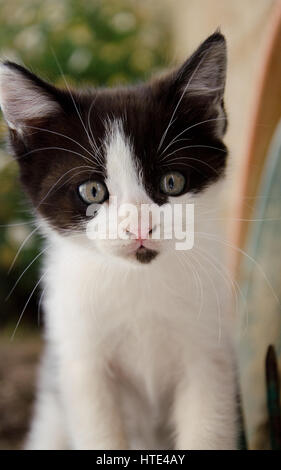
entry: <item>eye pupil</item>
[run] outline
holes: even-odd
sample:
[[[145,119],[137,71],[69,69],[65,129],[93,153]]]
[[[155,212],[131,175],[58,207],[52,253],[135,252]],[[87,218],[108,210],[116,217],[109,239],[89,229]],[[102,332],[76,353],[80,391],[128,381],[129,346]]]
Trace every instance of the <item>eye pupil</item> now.
[[[170,190],[171,188],[171,191],[174,187],[174,181],[173,177],[170,177],[168,181],[168,186]]]
[[[167,173],[168,174],[163,175],[160,181],[160,189],[163,193],[168,195],[171,196],[176,196],[180,195],[184,191],[185,185],[185,179],[184,175],[179,172],[175,171],[171,172]]]
[[[91,180],[81,184],[78,188],[78,193],[79,191],[80,196],[83,200],[85,202],[88,204],[96,203],[99,204],[103,203],[108,197],[108,192],[107,188],[104,183],[103,183],[99,181],[91,181]]]

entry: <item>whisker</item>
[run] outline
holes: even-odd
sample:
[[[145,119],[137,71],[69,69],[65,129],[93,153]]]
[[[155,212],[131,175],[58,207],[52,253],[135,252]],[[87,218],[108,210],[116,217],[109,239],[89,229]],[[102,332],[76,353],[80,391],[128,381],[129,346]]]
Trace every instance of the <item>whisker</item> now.
[[[24,270],[15,283],[13,287],[10,291],[8,295],[5,299],[6,302],[10,297],[11,295],[14,291],[16,287],[24,275],[27,271],[34,263],[43,253],[47,251],[47,247],[40,252],[40,253],[36,255],[33,259]]]
[[[206,123],[214,121],[226,120],[227,118],[225,117],[221,117],[223,118],[216,118],[204,120],[190,126],[185,129],[176,136],[174,138],[165,148],[161,153],[160,156],[173,144],[180,141],[180,140],[184,140],[186,139],[175,140],[183,134],[191,129],[203,124]]]
[[[200,303],[199,310],[197,314],[197,315],[198,320],[201,316],[202,311],[204,302],[203,303],[204,298],[203,293],[203,286],[199,273],[193,264],[192,266],[194,270],[194,273],[196,273],[199,287],[200,293]],[[182,257],[183,262],[186,262],[186,265],[189,265],[190,261],[190,258],[189,259],[187,264],[187,261],[185,257]],[[176,249],[173,253],[177,253]],[[195,257],[195,262],[196,264],[197,260]],[[189,252],[189,256],[190,257],[190,254]],[[178,257],[180,257],[179,255]]]
[[[177,152],[187,149],[192,148],[207,148],[217,150],[226,153],[228,152],[224,149],[212,146],[206,145],[191,145],[189,146],[185,146],[175,150],[167,155],[164,156],[161,160],[161,161],[165,160],[170,156]]]
[[[0,228],[5,228],[18,226],[27,225],[33,225],[34,222],[32,221],[28,221],[26,222],[22,222],[16,223],[6,224],[0,225]]]
[[[17,322],[14,330],[12,335],[10,339],[10,341],[13,341],[17,330],[19,326],[24,314],[27,307],[32,297],[38,286],[47,273],[44,273],[36,284],[28,298],[27,302],[26,302],[22,311]]]
[[[74,178],[83,173],[89,173],[89,169],[85,169],[78,172],[73,175],[61,185],[57,188],[56,188],[55,192],[62,188],[63,187],[67,184]],[[39,209],[40,205],[43,204],[47,197],[51,192],[54,188],[59,182],[68,172],[67,171],[64,175],[63,174],[52,187],[40,202],[36,208],[37,209]],[[71,211],[64,211],[64,213],[67,212],[73,212]],[[80,167],[75,168],[76,169]],[[47,205],[46,203],[45,205]]]
[[[158,145],[157,151],[157,153],[160,149],[170,128],[174,121],[174,117],[187,90],[189,86],[197,72],[202,63],[205,58],[206,52],[202,57],[197,66],[193,72],[178,101],[173,112],[170,120],[167,127],[162,136],[160,140],[159,147]]]
[[[64,151],[67,153],[73,154],[78,156],[85,160],[86,161],[91,163],[93,168],[96,168],[93,163],[95,163],[94,162],[84,155],[78,152],[68,149],[61,147],[49,146],[51,147],[47,147],[37,148],[32,150],[18,157],[18,160],[26,157],[27,156],[36,152],[48,150],[57,150]]]
[[[197,261],[202,270],[204,271],[209,279],[212,286],[215,294],[218,311],[218,341],[220,344],[221,340],[222,329],[221,326],[221,307],[220,303],[217,289],[215,284],[207,268],[206,269],[198,259],[197,260]]]
[[[226,217],[225,218],[221,218],[209,219],[206,220],[210,221],[225,221],[230,220],[239,221],[254,222],[258,222],[271,221],[269,222],[275,221],[273,222],[280,221],[281,219],[281,218],[259,218],[253,219],[247,218],[249,219],[244,218]]]
[[[206,261],[210,263],[216,270],[226,283],[228,287],[228,283],[227,278],[230,282],[231,286],[231,294],[234,290],[235,298],[236,312],[238,312],[238,296],[237,291],[238,291],[242,299],[246,302],[239,285],[235,279],[233,279],[228,271],[225,266],[216,259],[208,252],[207,252],[200,247],[200,249],[198,246],[194,247],[197,251],[202,253],[202,255]]]
[[[209,238],[210,240],[214,240],[227,246],[237,251],[242,254],[248,259],[255,264],[265,280],[273,295],[279,306],[280,304],[280,300],[276,293],[275,292],[270,282],[260,264],[253,258],[250,255],[240,248],[233,245],[225,240],[219,238],[212,234],[203,232],[194,232],[198,235],[204,236],[205,234],[205,238]]]
[[[8,271],[8,275],[11,272],[20,253],[26,244],[34,234],[35,232],[39,230],[39,227],[37,227],[31,232],[30,232],[23,242],[21,244],[12,262]]]
[[[179,161],[179,160],[181,161],[181,165],[186,166],[192,168],[197,171],[198,171],[198,168],[192,166],[187,164],[186,161],[182,162],[182,159],[178,157],[176,158],[170,159],[169,161],[161,165],[166,166],[172,165],[171,164]],[[197,158],[187,157],[183,160],[191,160],[202,163],[203,164],[209,168],[214,172],[219,175],[218,171],[206,162],[203,160],[198,160]]]
[[[53,48],[51,48],[52,53],[56,62],[58,68],[64,81],[64,82],[69,93],[74,106],[77,114],[84,130],[91,146],[94,149],[92,150],[96,150],[94,142],[92,142],[90,137],[83,120],[81,115],[79,112],[76,102],[69,86],[66,80],[65,76],[57,58],[57,57]]]
[[[93,133],[90,122],[90,120],[92,109],[97,97],[97,94],[92,101],[90,106],[87,119],[88,125],[89,130],[93,141],[95,142],[94,136]],[[100,158],[98,156],[98,160],[101,165],[102,165],[105,169],[104,164]],[[96,144],[95,144],[96,146],[98,145]]]
[[[85,172],[89,172],[89,170],[93,171],[94,169],[93,167],[89,166],[82,165],[82,166],[75,167],[69,170],[62,175],[52,186],[47,192],[43,198],[36,207],[36,210],[38,210],[40,206],[47,198],[52,191],[63,178],[69,173],[81,168],[85,168],[84,169]],[[74,177],[77,175],[75,174],[73,177]],[[65,185],[68,181],[64,183]],[[79,174],[80,174],[80,172],[76,173]],[[59,189],[61,188],[57,188],[57,190]],[[97,172],[99,172],[98,170]]]
[[[95,159],[95,155],[93,154],[81,144],[79,142],[72,138],[64,134],[54,131],[44,128],[37,127],[31,126],[25,126],[29,128],[38,130],[60,136],[67,139],[71,141],[87,152],[93,159]],[[93,161],[89,159],[90,163],[91,162]]]

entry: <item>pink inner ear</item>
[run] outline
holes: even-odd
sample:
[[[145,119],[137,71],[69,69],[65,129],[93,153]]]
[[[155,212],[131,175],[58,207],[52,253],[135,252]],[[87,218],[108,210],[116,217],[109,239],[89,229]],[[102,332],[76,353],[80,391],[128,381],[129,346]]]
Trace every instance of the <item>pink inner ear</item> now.
[[[50,115],[59,110],[59,105],[49,96],[28,78],[24,76],[21,72],[6,65],[2,64],[0,67],[0,104],[5,119],[11,128],[21,128],[28,120],[42,117]]]

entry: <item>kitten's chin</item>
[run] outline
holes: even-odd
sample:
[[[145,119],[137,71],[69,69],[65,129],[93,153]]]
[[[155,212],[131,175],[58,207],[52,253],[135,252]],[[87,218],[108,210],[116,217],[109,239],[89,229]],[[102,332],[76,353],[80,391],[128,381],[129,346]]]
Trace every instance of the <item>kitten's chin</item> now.
[[[132,266],[139,266],[148,265],[152,263],[158,256],[160,252],[149,248],[146,248],[142,246],[133,252],[127,253],[115,252],[117,253],[110,253],[110,255],[114,257],[116,261],[119,261],[128,265],[128,264]]]
[[[111,247],[99,246],[99,251],[117,261],[132,265],[138,266],[147,265],[153,262],[159,255],[160,251],[153,246],[145,247],[147,246],[129,246],[115,247]]]

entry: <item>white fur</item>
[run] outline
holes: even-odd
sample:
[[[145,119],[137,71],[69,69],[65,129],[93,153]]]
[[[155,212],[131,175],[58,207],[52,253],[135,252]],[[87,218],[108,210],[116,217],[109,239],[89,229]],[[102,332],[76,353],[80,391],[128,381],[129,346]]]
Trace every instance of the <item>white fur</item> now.
[[[195,248],[185,252],[175,252],[171,241],[148,240],[149,246],[161,251],[159,256],[148,265],[136,265],[130,261],[134,240],[90,241],[84,236],[60,236],[44,224],[49,248],[44,270],[45,275],[46,347],[39,384],[39,393],[32,427],[27,445],[31,449],[125,449],[129,448],[154,449],[234,449],[236,441],[235,371],[233,361],[231,331],[232,327],[229,283],[220,267],[222,260],[222,244],[195,233]],[[149,199],[142,186],[138,172],[132,161],[132,147],[119,126],[115,122],[107,140],[108,189],[122,199],[139,204]],[[215,184],[199,196],[184,195],[176,201],[195,201],[196,232],[220,236],[214,213],[208,216],[209,211],[216,209],[219,185]]]
[[[4,64],[0,64],[0,106],[2,109],[6,120],[10,128],[21,131],[22,127],[31,119],[53,115],[55,111],[59,109],[59,105],[35,86],[34,83],[18,71]]]
[[[114,194],[122,203],[127,202],[133,202],[139,199],[144,200],[149,200],[142,185],[141,176],[138,171],[135,161],[132,157],[133,155],[133,148],[128,137],[124,136],[124,130],[120,121],[115,121],[109,124],[109,129],[106,141],[107,169],[107,184],[110,194]]]

